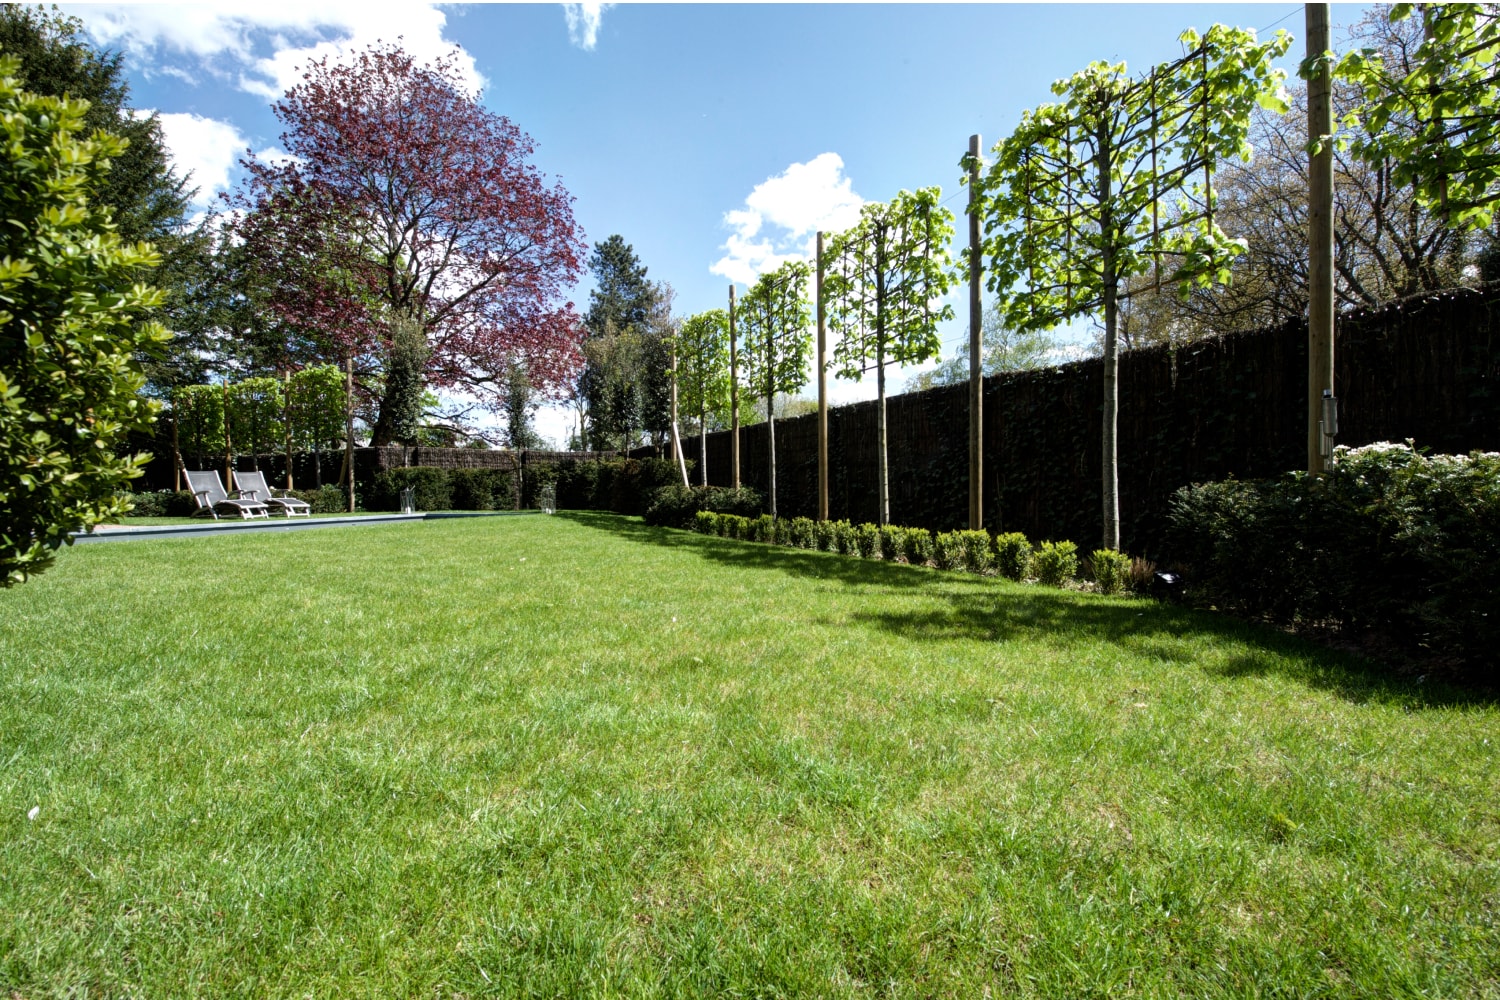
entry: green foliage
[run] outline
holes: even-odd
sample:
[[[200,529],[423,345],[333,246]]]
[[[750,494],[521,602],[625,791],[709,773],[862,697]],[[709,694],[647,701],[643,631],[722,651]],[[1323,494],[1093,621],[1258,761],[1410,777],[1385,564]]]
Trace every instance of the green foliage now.
[[[880,528],[877,524],[865,523],[853,528],[853,540],[855,549],[860,557],[866,559],[881,558],[882,554]]]
[[[1500,161],[1494,153],[1500,142],[1500,78],[1495,61],[1500,54],[1500,17],[1492,7],[1479,4],[1421,4],[1426,39],[1414,53],[1405,53],[1405,66],[1387,66],[1379,49],[1367,48],[1346,54],[1334,69],[1335,77],[1362,90],[1366,104],[1343,124],[1352,131],[1349,141],[1357,156],[1380,169],[1390,166],[1392,186],[1414,186],[1420,204],[1463,228],[1481,230],[1491,227],[1496,199],[1500,199]],[[1393,21],[1411,17],[1414,4],[1396,4],[1390,15]],[[1306,77],[1320,66],[1303,66]]]
[[[399,312],[393,315],[390,327],[390,350],[385,372],[385,385],[378,418],[372,430],[373,444],[383,446],[391,442],[414,443],[424,413],[425,373],[430,352],[423,324],[415,318]]]
[[[1034,558],[1034,566],[1038,582],[1046,586],[1060,587],[1077,575],[1078,566],[1077,549],[1075,542],[1067,541],[1051,542],[1047,541],[1042,543]]]
[[[962,561],[964,569],[971,573],[986,573],[992,566],[991,541],[989,534],[983,530],[964,530],[955,533],[959,536],[959,543],[962,549]]]
[[[775,541],[776,519],[769,514],[763,514],[749,521],[747,540],[765,543],[771,543]]]
[[[814,521],[814,548],[819,551],[838,551],[837,526],[838,522],[826,520]]]
[[[699,510],[694,515],[693,529],[701,534],[716,535],[720,533],[719,525],[720,515],[716,512],[705,510]]]
[[[228,408],[227,418],[231,446],[236,454],[259,455],[274,451],[284,442],[284,428],[282,422],[285,404],[281,381],[275,378],[260,377],[245,379],[228,385]]]
[[[815,548],[817,540],[817,522],[809,518],[803,517],[796,517],[788,521],[788,544],[798,548],[809,549]]]
[[[857,530],[849,521],[841,519],[836,521],[828,522],[832,529],[833,550],[844,555],[858,554]]]
[[[878,553],[881,557],[891,560],[895,560],[901,555],[904,539],[904,528],[892,525],[880,525],[878,531]]]
[[[376,474],[366,496],[366,509],[380,511],[396,511],[401,509],[401,490],[411,488],[414,492],[414,506],[417,511],[439,511],[453,509],[452,480],[447,469],[415,466],[385,470]]]
[[[225,388],[218,385],[187,385],[174,388],[172,398],[172,414],[177,423],[179,449],[185,458],[200,460],[225,454]]]
[[[679,389],[679,406],[682,413],[695,416],[705,424],[709,416],[729,407],[729,327],[727,310],[713,309],[691,316],[683,322],[677,337],[677,374]]]
[[[125,146],[110,156],[110,168],[91,184],[90,205],[100,212],[107,210],[114,230],[126,245],[148,240],[161,259],[150,280],[163,293],[159,302],[143,312],[144,318],[160,320],[171,333],[168,340],[137,356],[152,396],[166,396],[166,386],[204,381],[205,357],[213,347],[211,310],[218,297],[211,281],[212,240],[205,224],[190,225],[192,181],[173,169],[158,113],[132,106],[123,51],[96,48],[88,42],[85,25],[78,17],[38,4],[0,4],[0,51],[20,59],[17,78],[28,93],[87,102],[77,134],[84,137],[102,129],[124,140]]]
[[[348,512],[348,499],[345,487],[332,484],[328,484],[317,488],[291,491],[292,496],[308,503],[312,514],[336,514]],[[357,494],[356,501],[360,499]]]
[[[757,515],[760,511],[761,501],[758,493],[750,488],[685,487],[679,481],[659,488],[653,495],[644,515],[645,522],[650,525],[683,528],[693,524],[698,513],[706,511],[731,513],[743,516]]]
[[[1153,210],[1170,220],[1199,213],[1205,192],[1194,189],[1202,174],[1184,170],[1182,165],[1249,157],[1250,115],[1257,105],[1285,106],[1280,93],[1284,75],[1272,65],[1289,47],[1291,37],[1280,30],[1272,40],[1258,43],[1253,31],[1214,24],[1201,39],[1191,30],[1181,40],[1199,54],[1153,68],[1147,82],[1130,79],[1123,64],[1096,62],[1051,88],[1062,101],[1026,111],[1018,128],[994,148],[995,160],[982,179],[988,287],[1000,297],[1006,324],[1014,330],[1047,329],[1102,308],[1105,285],[1147,272],[1159,253],[1172,263],[1163,276],[1181,286],[1227,280],[1229,262],[1243,247],[1206,222],[1152,227]],[[1197,198],[1198,209],[1171,204],[1175,198]],[[1164,143],[1159,156],[1150,155],[1153,139]]]
[[[942,300],[958,279],[948,248],[954,236],[953,212],[941,206],[941,188],[928,186],[914,193],[903,190],[889,203],[869,203],[862,207],[858,224],[832,238],[824,252],[824,293],[829,327],[838,337],[834,355],[841,377],[859,381],[867,370],[888,364],[915,365],[937,356],[942,348],[936,324],[954,317],[953,307]]]
[[[158,407],[139,396],[145,379],[133,356],[159,347],[168,337],[159,325],[141,319],[162,301],[161,294],[137,282],[142,272],[159,260],[149,245],[125,245],[92,200],[124,142],[104,132],[82,139],[87,103],[21,92],[16,59],[0,56],[0,215],[7,223],[0,229],[0,513],[0,587],[22,583],[51,564],[57,549],[77,533],[125,512],[117,492],[138,475],[149,455],[117,456],[130,431],[148,431]]]
[[[1030,577],[1033,569],[1033,547],[1022,532],[1011,532],[997,535],[993,542],[996,568],[1000,575],[1019,582]]]
[[[449,470],[452,509],[480,511],[513,509],[515,505],[514,476],[509,470],[478,468],[457,468]]]
[[[346,431],[346,376],[334,363],[306,367],[291,374],[286,387],[286,419],[290,427],[293,447],[305,450],[320,448],[337,439],[342,439]]]
[[[934,563],[940,570],[956,570],[964,568],[964,546],[961,533],[956,531],[938,533],[935,540],[933,558]]]
[[[933,533],[927,529],[918,527],[903,528],[901,554],[907,563],[916,566],[925,566],[933,559],[934,551]]]
[[[1130,556],[1115,550],[1097,549],[1090,555],[1090,569],[1092,577],[1100,592],[1106,594],[1113,594],[1121,592],[1130,580],[1132,561]]]
[[[1378,629],[1412,649],[1435,650],[1475,671],[1494,664],[1494,650],[1500,647],[1500,624],[1494,611],[1494,595],[1500,592],[1500,453],[1474,453],[1468,456],[1426,456],[1406,445],[1381,444],[1353,450],[1339,448],[1329,472],[1319,479],[1298,472],[1272,480],[1219,482],[1183,488],[1171,506],[1172,556],[1186,565],[1193,600],[1287,624],[1330,623],[1358,629]]]
[[[762,276],[743,298],[737,313],[737,332],[741,340],[740,363],[744,385],[750,394],[768,400],[775,395],[795,392],[805,384],[812,341],[810,328],[811,316],[808,294],[810,271],[806,263],[794,261]]]

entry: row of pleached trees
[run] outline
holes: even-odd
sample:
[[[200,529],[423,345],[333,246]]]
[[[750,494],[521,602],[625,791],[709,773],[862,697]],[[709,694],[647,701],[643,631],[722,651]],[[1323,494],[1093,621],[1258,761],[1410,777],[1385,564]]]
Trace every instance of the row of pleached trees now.
[[[765,402],[767,420],[774,420],[776,397],[807,385],[813,314],[838,339],[831,359],[820,358],[812,373],[820,382],[829,368],[844,378],[875,376],[879,405],[879,522],[887,523],[889,509],[884,412],[887,367],[932,361],[939,353],[938,323],[954,315],[943,297],[966,276],[981,272],[1007,327],[1018,332],[1045,330],[1085,317],[1101,326],[1104,382],[1101,492],[1105,548],[1119,548],[1116,436],[1120,326],[1133,297],[1189,299],[1206,289],[1227,286],[1248,240],[1226,229],[1216,184],[1223,167],[1250,161],[1254,121],[1289,110],[1284,73],[1274,66],[1293,41],[1285,30],[1262,42],[1253,31],[1216,25],[1204,33],[1184,32],[1182,57],[1132,76],[1123,64],[1095,63],[1052,87],[1058,100],[1027,112],[1014,132],[994,146],[986,162],[972,152],[965,158],[972,244],[959,269],[950,255],[954,218],[935,187],[900,193],[890,202],[865,205],[857,225],[820,243],[813,263],[793,261],[760,278],[739,303],[694,315],[680,326],[676,371],[683,408],[706,430],[709,413],[728,408],[737,425],[741,391]],[[1424,9],[1422,38],[1393,66],[1372,48],[1336,60],[1331,53],[1311,53],[1302,75],[1342,81],[1344,108],[1339,135],[1310,135],[1304,156],[1338,148],[1409,192],[1412,209],[1440,216],[1439,228],[1487,229],[1500,188],[1494,59],[1500,48],[1500,20],[1486,7],[1456,5]],[[774,425],[769,454],[770,510],[776,514]],[[1399,5],[1389,15],[1398,25],[1413,12]],[[978,288],[969,297],[977,314]]]

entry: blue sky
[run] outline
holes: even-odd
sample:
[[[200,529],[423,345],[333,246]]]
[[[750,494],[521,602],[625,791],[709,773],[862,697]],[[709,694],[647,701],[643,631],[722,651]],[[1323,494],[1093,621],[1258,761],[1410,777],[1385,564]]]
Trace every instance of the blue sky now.
[[[741,284],[787,256],[806,252],[814,231],[848,226],[862,201],[889,200],[899,189],[938,184],[961,212],[958,161],[975,131],[988,147],[1016,124],[1023,111],[1050,99],[1049,85],[1097,59],[1127,62],[1133,71],[1180,54],[1179,32],[1219,22],[1258,29],[1283,27],[1298,37],[1284,66],[1292,76],[1302,49],[1303,8],[1295,4],[1003,5],[392,4],[267,2],[202,5],[63,5],[83,20],[95,42],[124,52],[135,106],[160,111],[178,166],[192,170],[205,201],[237,180],[242,151],[275,152],[280,130],[269,106],[309,58],[400,38],[409,51],[427,59],[461,45],[469,74],[489,109],[506,116],[536,139],[535,165],[575,195],[575,215],[590,243],[620,232],[657,279],[672,283],[682,315],[723,305],[731,277]],[[835,401],[866,398],[875,392],[869,379],[861,386],[833,381]],[[1364,11],[1357,5],[1333,5],[1334,39]],[[560,412],[540,420],[542,433],[560,439],[565,420]],[[963,338],[961,321],[944,331],[945,352]],[[583,309],[590,284],[585,279],[575,294]]]

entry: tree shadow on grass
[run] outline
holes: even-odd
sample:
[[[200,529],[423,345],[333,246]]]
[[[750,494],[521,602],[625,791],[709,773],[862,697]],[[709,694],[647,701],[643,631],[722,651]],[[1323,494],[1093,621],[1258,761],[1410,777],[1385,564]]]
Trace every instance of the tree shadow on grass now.
[[[927,598],[920,608],[857,612],[854,620],[908,639],[963,640],[1000,643],[1037,640],[1065,649],[1105,641],[1139,657],[1171,666],[1197,667],[1208,674],[1230,680],[1276,674],[1356,703],[1379,702],[1414,710],[1495,704],[1494,694],[1397,675],[1388,667],[1365,657],[1322,647],[1275,629],[1220,614],[1133,598],[1110,598],[1037,586],[1022,587],[964,573],[946,573],[894,563],[711,537],[687,531],[647,526],[638,520],[591,512],[566,512],[557,516],[640,543],[683,549],[715,563],[749,569],[769,569],[796,576]],[[1194,637],[1241,645],[1245,651],[1211,664],[1202,664]]]

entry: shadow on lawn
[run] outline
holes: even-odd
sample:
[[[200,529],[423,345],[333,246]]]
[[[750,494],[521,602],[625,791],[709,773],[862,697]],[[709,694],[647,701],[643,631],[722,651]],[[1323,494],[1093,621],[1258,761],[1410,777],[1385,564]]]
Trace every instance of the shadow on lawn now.
[[[853,619],[907,638],[1007,642],[1041,637],[1062,648],[1104,640],[1138,656],[1182,666],[1200,666],[1190,639],[1194,634],[1239,643],[1247,649],[1227,661],[1199,667],[1212,675],[1232,679],[1277,674],[1357,703],[1374,701],[1418,709],[1493,704],[1493,696],[1441,683],[1428,684],[1392,673],[1390,668],[1366,658],[1320,646],[1277,630],[1224,615],[1137,599],[1101,597],[1031,585],[1018,592],[991,579],[960,573],[946,573],[887,562],[705,536],[693,532],[647,526],[638,520],[610,514],[568,511],[557,516],[637,542],[686,550],[715,563],[751,569],[767,569],[807,578],[929,598],[923,606],[909,610],[856,612]]]

